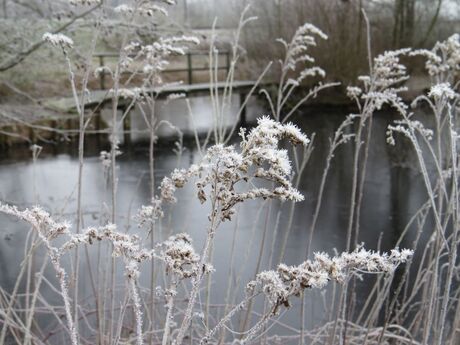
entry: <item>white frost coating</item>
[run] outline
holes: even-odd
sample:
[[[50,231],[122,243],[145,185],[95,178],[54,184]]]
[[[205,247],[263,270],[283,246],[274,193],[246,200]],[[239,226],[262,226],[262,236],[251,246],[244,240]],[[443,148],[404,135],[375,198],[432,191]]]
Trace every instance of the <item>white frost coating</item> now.
[[[226,146],[218,144],[209,148],[202,162],[197,165],[193,165],[188,169],[176,169],[170,176],[163,179],[160,188],[162,201],[175,203],[176,199],[174,195],[177,188],[182,188],[192,177],[199,177],[197,188],[197,197],[203,203],[212,198],[209,189],[216,185],[218,192],[217,196],[220,206],[219,212],[221,220],[230,220],[235,211],[234,206],[243,201],[256,198],[286,200],[298,202],[304,199],[303,195],[293,187],[289,179],[292,171],[292,167],[286,150],[279,148],[280,140],[287,139],[294,145],[308,145],[309,140],[295,125],[290,123],[285,125],[272,120],[267,117],[263,117],[258,119],[258,125],[247,134],[242,130],[240,134],[242,139],[240,153],[232,146]],[[259,179],[275,183],[275,187],[271,189],[256,187],[251,183],[251,187],[245,191],[237,192],[235,186],[237,184],[242,185],[253,179]]]
[[[70,0],[69,3],[73,6],[93,6],[98,5],[102,3],[101,0]]]
[[[67,36],[63,34],[57,33],[59,34],[45,33],[42,38],[45,41],[56,47],[63,49],[65,52],[65,50],[73,48],[74,44],[73,40]]]
[[[431,87],[430,92],[429,90],[428,96],[434,98],[432,99],[438,100],[442,99],[444,97],[448,99],[452,99],[456,97],[457,95],[450,85],[450,83],[440,83]]]
[[[388,272],[395,270],[398,265],[405,262],[412,257],[414,251],[407,249],[400,250],[394,249],[389,253],[381,253],[366,250],[363,248],[359,248],[350,253],[343,253],[335,257],[331,257],[325,253],[315,253],[313,261],[308,260],[297,266],[289,266],[281,263],[276,270],[265,271],[257,274],[256,279],[247,285],[247,289],[248,293],[253,294],[256,289],[260,289],[267,297],[273,308],[273,313],[277,313],[280,306],[290,307],[290,298],[294,296],[298,297],[303,290],[309,288],[322,288],[331,280],[341,283],[348,277],[355,272],[371,273]]]

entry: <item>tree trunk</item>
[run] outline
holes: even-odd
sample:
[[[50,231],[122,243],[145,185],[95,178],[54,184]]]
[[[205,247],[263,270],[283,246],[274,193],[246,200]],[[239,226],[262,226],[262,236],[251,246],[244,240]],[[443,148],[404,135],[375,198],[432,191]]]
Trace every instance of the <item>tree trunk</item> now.
[[[2,7],[3,11],[3,15],[4,19],[7,19],[8,15],[7,14],[7,1],[9,0],[3,0]]]
[[[415,21],[415,0],[395,0],[394,13],[393,43],[395,48],[406,47],[411,46],[413,42],[414,31]]]

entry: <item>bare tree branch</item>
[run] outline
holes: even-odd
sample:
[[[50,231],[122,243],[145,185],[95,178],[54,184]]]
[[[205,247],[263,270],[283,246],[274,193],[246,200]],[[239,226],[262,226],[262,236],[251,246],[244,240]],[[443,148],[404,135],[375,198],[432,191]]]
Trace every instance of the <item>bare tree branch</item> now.
[[[438,20],[443,0],[438,0],[438,2],[436,10],[434,15],[428,27],[427,31],[422,39],[418,42],[418,46],[424,46],[433,30]]]
[[[5,71],[14,67],[20,63],[25,59],[32,53],[41,47],[45,42],[41,37],[39,40],[32,44],[24,50],[20,52],[15,56],[1,63],[0,64],[0,72]],[[74,17],[70,20],[58,28],[51,32],[55,34],[65,30],[70,26],[76,21],[88,15],[101,6],[101,4],[99,4]]]

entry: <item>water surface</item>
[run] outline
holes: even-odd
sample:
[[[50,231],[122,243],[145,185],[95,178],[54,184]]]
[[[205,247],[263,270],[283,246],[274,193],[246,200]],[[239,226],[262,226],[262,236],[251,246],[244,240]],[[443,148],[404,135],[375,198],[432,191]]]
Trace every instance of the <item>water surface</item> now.
[[[240,206],[238,217],[222,226],[217,232],[213,252],[213,261],[216,271],[212,276],[211,302],[221,304],[225,301],[229,277],[240,284],[231,291],[242,291],[244,284],[253,277],[261,254],[260,269],[274,268],[279,260],[289,264],[298,264],[305,260],[307,240],[329,145],[329,139],[347,113],[346,109],[329,109],[306,109],[303,115],[294,119],[309,136],[315,133],[314,150],[300,183],[299,187],[306,197],[305,201],[296,205],[284,255],[282,249],[292,205],[287,203],[251,201]],[[385,137],[386,127],[395,117],[387,112],[375,115],[361,213],[359,242],[364,242],[367,248],[388,250],[393,247],[410,218],[426,200],[426,194],[416,165],[411,158],[411,147],[403,141],[395,148],[387,146]],[[4,150],[0,171],[0,200],[22,208],[38,204],[59,218],[75,222],[78,163],[74,147],[59,144],[58,146],[46,147],[35,163],[28,148]],[[336,152],[327,181],[321,211],[312,245],[313,251],[324,251],[332,254],[345,249],[351,190],[353,152],[351,144],[346,144]],[[146,231],[138,228],[133,217],[141,206],[149,203],[150,196],[149,179],[148,148],[144,145],[137,144],[125,149],[118,161],[117,220],[119,230],[138,234],[149,244]],[[83,178],[84,226],[99,225],[108,221],[111,201],[104,170],[97,153],[106,147],[97,145],[97,140],[88,139]],[[197,250],[202,247],[208,221],[209,204],[202,205],[196,200],[194,186],[189,185],[178,193],[179,202],[167,215],[155,236],[155,240],[163,240],[172,233],[187,232],[193,237]],[[20,267],[28,234],[28,225],[0,214],[0,286],[11,292]],[[157,186],[162,178],[177,167],[186,167],[199,160],[199,154],[190,143],[180,158],[174,153],[171,145],[159,141],[155,155],[155,177]],[[306,297],[308,326],[312,327],[324,321],[324,304],[319,291],[308,291]],[[81,258],[81,296],[90,296],[92,292],[89,279],[86,258]],[[299,305],[295,306],[281,318],[294,327],[299,327]],[[41,293],[57,306],[61,303],[58,295],[45,284]],[[141,278],[141,286],[150,287],[149,267]],[[365,282],[357,287],[362,292],[358,302],[362,302],[370,284]],[[47,267],[44,274],[51,282],[55,281],[52,267]],[[90,250],[89,255],[91,264],[98,262],[97,250]],[[117,274],[117,284],[123,286],[123,274],[121,270]],[[400,247],[410,246],[410,234]],[[37,253],[37,270],[44,251]],[[235,293],[237,300],[242,293]]]

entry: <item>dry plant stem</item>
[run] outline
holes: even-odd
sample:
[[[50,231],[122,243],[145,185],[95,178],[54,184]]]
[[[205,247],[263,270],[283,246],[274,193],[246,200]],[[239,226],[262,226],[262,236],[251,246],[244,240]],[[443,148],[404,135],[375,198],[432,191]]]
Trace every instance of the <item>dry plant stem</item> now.
[[[275,223],[274,224],[274,232],[272,238],[271,248],[270,255],[268,262],[268,267],[271,268],[272,268],[274,264],[273,263],[275,248],[276,241],[278,236],[280,219],[281,219],[281,210],[278,210]]]
[[[207,331],[205,336],[201,339],[200,344],[206,344],[216,333],[218,331],[225,326],[226,323],[230,321],[233,316],[235,315],[245,307],[249,301],[253,300],[258,294],[248,296],[242,301],[231,309],[228,313],[226,313],[224,317],[220,319],[218,323],[212,329]],[[222,343],[223,341],[224,340],[219,341]]]
[[[110,140],[111,152],[110,150],[111,166],[110,164],[111,172],[111,199],[112,203],[111,212],[111,220],[112,224],[116,224],[116,210],[117,206],[116,199],[117,184],[116,163],[117,150],[118,146],[117,139],[117,118],[119,99],[119,95],[121,71],[121,59],[119,59],[114,74],[114,83],[112,101],[112,128]],[[113,323],[115,308],[115,294],[112,288],[110,291],[111,320],[109,328],[109,343],[112,343],[114,327]],[[112,287],[115,287],[115,259],[111,258],[111,277]],[[140,3],[135,1],[135,6],[129,22],[130,25],[134,20],[135,15],[134,14],[137,10]],[[121,47],[125,47],[128,37],[128,30],[126,30],[123,36]],[[121,52],[121,56],[125,53]]]
[[[256,82],[247,95],[245,99],[242,103],[238,112],[236,116],[235,122],[226,139],[224,142],[226,144],[231,140],[237,128],[241,118],[241,115],[247,104],[250,98],[254,93],[257,88],[261,83],[263,78],[268,72],[272,66],[272,62],[269,62],[256,81]]]
[[[436,237],[436,243],[434,248],[434,255],[436,255],[433,268],[432,277],[432,284],[430,288],[429,304],[425,327],[424,338],[424,344],[428,343],[430,336],[429,332],[432,328],[432,324],[438,324],[437,318],[439,314],[438,313],[439,303],[437,299],[440,294],[441,286],[438,286],[438,277],[442,277],[442,272],[439,271],[440,255],[435,254],[442,251],[442,249],[440,237]],[[440,123],[441,122],[442,108],[439,101],[436,101],[436,105],[433,109],[435,118],[437,138],[436,142],[437,156],[433,153],[434,159],[442,171],[443,156],[441,140],[442,130]],[[441,217],[443,210],[443,196],[444,187],[442,173],[440,174],[439,181],[443,188],[440,188],[440,195],[438,198],[437,208],[435,212]],[[434,333],[432,337],[433,339],[437,339],[437,328],[434,328]],[[448,282],[446,282],[446,288],[450,287]],[[441,325],[441,329],[443,329],[443,325]],[[431,145],[428,145],[431,149]]]
[[[274,310],[270,309],[267,313],[263,315],[257,323],[248,331],[246,336],[240,341],[240,344],[243,345],[249,343],[255,336],[259,330],[263,327],[269,322],[271,317],[273,314]]]
[[[173,277],[171,282],[167,296],[167,312],[165,320],[165,324],[164,328],[162,341],[162,345],[167,345],[169,340],[170,334],[171,323],[173,318],[174,300],[174,296],[173,294],[176,289],[177,284],[174,279]]]
[[[297,190],[299,187],[303,173],[307,165],[312,152],[314,148],[314,142],[315,134],[313,133],[311,137],[311,140],[307,148],[305,148],[303,153],[302,160],[300,167],[297,169],[295,183],[294,185]],[[289,216],[288,219],[288,223],[286,227],[286,231],[284,236],[281,248],[278,262],[283,262],[286,249],[289,238],[292,228],[293,221],[296,204],[292,203],[290,206]],[[295,157],[297,157],[297,152],[295,148],[293,150]]]
[[[208,329],[209,327],[209,320],[210,316],[212,316],[210,312],[211,296],[211,281],[212,283],[211,275],[208,275],[206,279],[205,300],[206,300],[205,307],[205,314],[204,312],[205,318],[205,325]],[[209,251],[210,252],[208,261],[213,263],[214,250],[214,246],[212,242]]]
[[[209,89],[211,101],[213,108],[213,131],[212,131],[214,138],[214,142],[217,143],[219,142],[218,135],[218,114],[216,104],[216,98],[218,98],[218,94],[215,93],[214,82],[215,84],[213,69],[214,64],[218,64],[214,61],[213,50],[215,47],[215,29],[217,18],[215,18],[212,25],[211,40],[208,57],[209,61],[209,77],[210,85]],[[208,141],[206,139],[205,143]]]
[[[25,328],[21,321],[21,317],[15,312],[17,311],[12,311],[8,319],[5,318],[3,322],[4,326],[6,326],[10,328],[11,336],[13,337],[17,344],[21,343],[20,335],[18,334],[17,329]],[[0,290],[0,294],[4,296],[2,298],[6,301],[8,298],[6,293],[2,290]],[[7,315],[3,313],[3,309],[0,309],[0,315]]]
[[[149,99],[150,113],[149,132],[150,136],[149,141],[149,163],[150,185],[150,197],[153,201],[155,194],[155,168],[154,164],[155,134],[155,99]],[[155,311],[154,305],[155,297],[155,284],[156,282],[155,265],[152,259],[151,266],[150,298],[151,302],[150,311],[151,331],[155,330],[155,319],[154,315]],[[151,248],[154,249],[155,233],[155,225],[152,221],[150,230],[151,242]],[[152,341],[152,338],[149,340]]]
[[[358,125],[358,129],[356,133],[354,143],[355,143],[353,161],[353,173],[351,190],[350,197],[349,216],[348,221],[346,243],[346,250],[349,251],[351,247],[352,230],[355,216],[356,206],[356,198],[358,183],[360,155],[362,143],[362,132],[367,120],[367,117],[372,115],[368,113],[367,106],[363,106],[364,112],[360,116],[360,120]]]
[[[354,246],[356,247],[359,243],[360,222],[361,214],[361,207],[362,201],[364,194],[364,187],[366,175],[369,154],[369,150],[371,139],[372,134],[372,130],[373,116],[370,116],[367,125],[367,134],[364,145],[364,156],[362,161],[361,172],[359,180],[358,197],[356,207],[355,229],[354,240]]]
[[[358,130],[355,137],[355,153],[353,159],[353,174],[352,191],[350,201],[350,211],[347,232],[347,242],[346,251],[350,250],[351,240],[351,233],[353,224],[355,208],[358,178],[358,173],[360,150],[361,149],[362,131],[366,124],[367,118],[371,118],[374,110],[369,98],[367,98],[362,108],[360,107],[361,112]],[[374,69],[372,61],[371,38],[370,25],[365,11],[363,9],[362,14],[366,24],[367,34],[367,45],[369,69],[369,74],[372,75]],[[374,91],[375,87],[372,76],[371,78],[370,92]],[[369,138],[371,133],[369,128]],[[368,123],[368,127],[372,125]],[[365,158],[367,161],[367,153]]]
[[[262,259],[264,251],[266,238],[268,230],[269,224],[269,218],[272,213],[273,201],[270,199],[265,218],[264,231],[263,230],[262,240],[260,244],[259,253],[258,257],[255,271],[254,276],[260,271]],[[245,315],[244,319],[240,328],[240,332],[244,332],[246,328],[249,321],[249,318],[251,314],[253,306],[253,299],[251,299]]]
[[[203,270],[201,270],[196,277],[193,278],[192,283],[192,289],[190,293],[189,300],[181,326],[178,331],[178,334],[176,340],[176,345],[181,345],[188,329],[190,325],[193,313],[193,309],[197,298],[202,280],[204,276]],[[216,198],[217,194],[217,187],[215,181],[213,188],[213,195],[211,217],[211,222],[208,230],[206,239],[204,247],[201,254],[200,263],[200,267],[204,267],[207,262],[210,248],[214,237],[215,232],[220,224],[219,216],[217,210],[217,202]]]
[[[185,100],[187,107],[188,113],[190,117],[193,131],[195,141],[197,149],[200,155],[200,157],[203,157],[203,154],[199,138],[198,134],[194,120],[194,117],[190,103],[190,101],[187,97]]]
[[[384,280],[384,285],[382,289],[382,292],[374,305],[369,314],[368,319],[366,322],[367,326],[367,329],[363,343],[365,344],[368,340],[371,327],[378,316],[378,313],[381,309],[383,304],[388,297],[388,295],[390,292],[391,285],[394,277],[393,273],[391,277],[392,278]]]
[[[114,345],[118,345],[120,341],[122,332],[124,315],[126,310],[126,307],[128,303],[128,297],[126,294],[123,303],[122,301],[121,308],[120,306],[121,312],[119,313],[118,326],[117,331],[115,335],[114,341]]]
[[[26,345],[31,344],[32,339],[31,334],[32,327],[32,323],[34,319],[36,304],[39,292],[44,274],[44,271],[48,263],[48,259],[49,258],[45,257],[41,267],[37,274],[38,280],[36,283],[34,291],[32,295],[32,299],[30,305],[27,306],[30,311],[26,323],[26,330],[27,332],[25,336],[23,344]]]
[[[447,314],[448,304],[452,282],[453,275],[457,257],[457,248],[459,228],[458,223],[458,213],[459,209],[458,205],[459,199],[458,192],[457,153],[456,138],[454,134],[454,126],[450,112],[447,115],[449,119],[449,125],[448,129],[450,133],[449,137],[451,145],[452,173],[453,177],[452,179],[453,189],[452,193],[454,198],[453,207],[453,224],[457,224],[454,227],[454,232],[452,236],[452,245],[448,255],[448,270],[445,284],[445,288],[440,313],[440,328],[437,343],[438,345],[442,345],[444,340],[443,337]]]
[[[355,144],[353,162],[353,174],[350,200],[349,215],[347,230],[346,245],[346,251],[349,251],[351,247],[352,230],[355,216],[356,206],[356,198],[358,183],[360,155],[362,142],[362,132],[368,116],[372,116],[372,108],[366,99],[366,103],[363,107],[363,111],[361,114],[357,132],[355,136]],[[349,284],[347,283],[342,287],[338,311],[336,317],[336,322],[334,326],[332,335],[329,342],[333,342],[335,337],[336,327],[339,316],[344,320],[346,319],[346,315],[348,296],[348,290]]]
[[[336,344],[335,343],[337,331],[337,328],[339,325],[340,314],[342,310],[346,291],[346,286],[350,283],[347,281],[344,286],[341,287],[340,296],[336,313],[334,323],[333,321],[333,326],[332,331],[329,336],[327,344],[330,345]]]
[[[198,295],[201,282],[203,278],[203,272],[200,272],[197,277],[194,278],[192,282],[192,291],[191,289],[189,300],[182,323],[177,335],[176,342],[177,345],[181,345],[183,341],[186,332],[190,324],[192,318],[193,310]],[[208,233],[205,245],[202,254],[200,263],[201,267],[206,263],[209,251],[216,227],[213,220]]]
[[[129,282],[133,300],[133,304],[134,314],[136,322],[136,344],[139,345],[143,345],[142,319],[141,302],[139,294],[137,290],[136,284],[136,280],[130,277]]]
[[[434,263],[432,271],[432,276],[429,297],[428,311],[426,314],[424,331],[423,332],[423,343],[427,344],[430,338],[430,332],[433,321],[441,326],[437,336],[438,344],[442,339],[442,335],[444,328],[445,318],[447,307],[446,297],[450,290],[450,274],[448,268],[447,278],[441,307],[440,316],[437,311],[437,293],[438,267],[441,255],[437,254],[444,248],[447,250],[449,257],[449,267],[456,254],[453,250],[449,250],[449,246],[444,235],[445,227],[449,218],[448,214],[446,218],[445,225],[441,225],[440,215],[442,203],[438,198],[438,203],[436,206],[434,191],[431,186],[423,156],[412,126],[408,126],[409,131],[407,135],[415,149],[430,201],[431,206],[434,216],[436,225],[435,240],[435,250],[431,252],[434,257]],[[434,109],[437,120],[437,126],[438,138],[440,137],[441,129],[439,123],[440,111]],[[442,164],[442,153],[438,139],[438,147],[437,164]],[[454,144],[451,149],[452,155],[452,162],[456,162],[456,148]],[[457,230],[455,230],[453,237],[453,245],[456,249],[455,243]],[[406,122],[409,123],[406,113],[400,111]],[[454,208],[456,208],[457,197],[455,188],[453,188],[455,196]],[[440,173],[440,182],[442,185],[442,176]],[[445,191],[445,188],[441,186],[440,190]],[[456,165],[452,168],[456,171]],[[448,137],[452,137],[451,132]],[[442,192],[439,198],[442,198]],[[453,218],[456,219],[456,213]],[[439,316],[439,320],[435,319]],[[439,275],[442,276],[442,271]]]
[[[255,237],[258,226],[259,221],[263,210],[266,205],[267,201],[264,201],[259,207],[256,214],[251,231],[251,236],[248,245],[244,254],[243,262],[248,262],[254,242]],[[243,277],[243,270],[239,270],[239,274],[236,276],[234,289],[234,293],[231,299],[228,303],[230,305],[236,303],[238,293]]]
[[[92,40],[90,51],[85,66],[85,71],[82,83],[81,97],[78,100],[78,95],[76,89],[74,74],[72,70],[71,63],[69,58],[66,54],[66,59],[68,63],[69,72],[72,88],[75,103],[77,107],[79,118],[78,158],[78,171],[77,204],[77,212],[76,233],[79,234],[81,230],[83,222],[82,207],[82,196],[83,176],[84,156],[85,122],[85,109],[87,88],[92,64],[92,59],[96,46],[100,24],[99,19],[98,22],[93,39]],[[76,248],[75,253],[74,287],[75,315],[74,319],[78,321],[78,281],[80,263],[79,256],[79,248]],[[88,249],[85,247],[86,258],[90,274],[90,278],[92,283],[93,292],[98,302],[98,300],[94,280],[89,259]],[[75,323],[76,331],[78,333],[78,323]],[[95,306],[99,305],[97,301]]]
[[[224,314],[228,313],[228,308],[235,303],[242,279],[244,270],[239,270],[238,274],[235,278],[235,283],[233,287],[233,281],[229,281],[227,293],[228,293],[228,297],[226,300],[226,305]],[[251,231],[251,236],[249,240],[247,248],[244,254],[242,262],[246,262],[248,259],[252,249],[255,235],[261,214],[265,206],[268,201],[264,201],[259,207],[256,214]],[[223,328],[220,340],[221,344],[225,340],[226,328]],[[233,260],[229,270],[233,272]],[[236,223],[235,228],[235,238],[238,227]],[[230,289],[233,288],[234,292],[232,297]],[[232,274],[230,279],[233,279],[233,273]],[[238,218],[238,224],[239,222],[239,216]]]
[[[391,321],[393,311],[395,310],[395,306],[398,301],[398,298],[403,290],[407,286],[409,282],[409,278],[412,261],[406,265],[404,273],[397,287],[389,307],[387,311],[387,316],[385,319],[379,339],[378,345],[382,343],[386,331]],[[416,218],[421,217],[426,220],[427,211],[426,203],[418,210],[408,223],[402,233],[398,242],[399,243],[402,239],[412,223],[414,222]],[[364,306],[360,315],[357,319],[356,323],[360,324],[365,311],[371,302],[372,293],[367,300]],[[413,243],[412,248],[415,251],[419,242],[422,231],[422,226],[419,226],[419,229]],[[397,314],[394,317],[394,322],[397,322]],[[406,296],[403,300],[407,300]]]
[[[305,260],[310,254],[311,246],[313,241],[313,237],[316,227],[317,222],[321,208],[324,191],[326,184],[327,177],[330,169],[331,162],[334,156],[336,150],[341,144],[345,143],[348,139],[344,135],[345,127],[351,123],[349,119],[344,120],[336,131],[333,140],[330,140],[330,148],[326,160],[325,167],[323,171],[319,188],[318,193],[317,201],[312,219],[312,222],[309,231],[309,236],[305,256]]]
[[[26,263],[29,259],[29,255],[30,257],[38,244],[38,242],[32,245],[23,261],[20,266],[21,268],[16,279],[16,281],[7,306],[6,308],[4,320],[8,320],[13,312],[14,305],[16,301],[16,297],[18,294],[20,286],[20,283],[26,271],[27,265]],[[6,334],[8,327],[8,323],[4,321],[0,336],[0,344],[3,344],[5,342]]]
[[[239,123],[241,114],[253,92],[254,92],[271,65],[271,61],[259,76],[255,84],[251,89],[243,102],[241,102],[241,106],[238,112],[234,124],[227,136],[227,129],[223,121],[226,114],[226,107],[229,111],[232,100],[233,88],[236,67],[239,59],[239,50],[240,45],[239,43],[242,31],[246,24],[258,18],[252,17],[246,18],[246,14],[251,6],[247,5],[241,13],[234,40],[232,44],[232,56],[228,73],[226,79],[222,99],[222,106],[220,110],[220,117],[222,118],[222,122],[220,130],[221,132],[221,140],[226,144],[231,138],[235,130]],[[218,61],[216,58],[216,68]]]
[[[224,301],[225,303],[224,312],[224,316],[228,312],[228,308],[230,304],[231,291],[233,284],[234,266],[236,242],[237,238],[238,230],[240,223],[239,208],[236,215],[235,225],[233,229],[233,233],[230,254],[230,263],[228,271],[228,279],[227,283],[226,296]],[[222,343],[222,336],[221,341]]]
[[[70,297],[68,293],[68,284],[66,280],[66,275],[65,271],[61,266],[59,262],[59,258],[55,257],[54,250],[45,240],[45,245],[47,249],[49,256],[57,275],[59,282],[61,292],[64,302],[64,306],[71,343],[73,345],[79,345],[77,332],[72,317],[72,309],[70,301]]]
[[[410,139],[413,145],[416,152],[419,163],[426,188],[430,199],[431,205],[434,215],[436,227],[437,231],[445,246],[449,248],[447,241],[443,232],[443,227],[441,223],[440,217],[437,211],[436,203],[434,193],[426,165],[421,148],[416,138],[414,128],[408,127],[411,133],[411,137]],[[401,113],[404,119],[409,123],[409,120],[404,112]]]
[[[282,122],[284,123],[288,121],[302,105],[306,103],[309,99],[316,96],[320,91],[333,87],[339,86],[342,84],[337,82],[338,83],[328,83],[318,86],[313,89],[309,91],[309,93],[305,96],[283,117]]]
[[[81,229],[82,217],[81,196],[82,184],[83,159],[84,143],[84,103],[85,99],[87,78],[83,82],[85,86],[82,91],[81,102],[78,96],[77,88],[71,62],[69,56],[65,52],[65,56],[68,66],[69,77],[75,104],[79,118],[79,133],[78,156],[79,160],[77,190],[77,217],[76,230],[78,234]],[[74,308],[74,319],[78,321],[78,291],[79,259],[79,248],[75,248],[75,265],[73,278],[74,292],[74,299],[75,303]],[[75,325],[75,332],[78,333],[78,322]],[[87,66],[87,70],[89,73],[89,66]]]

